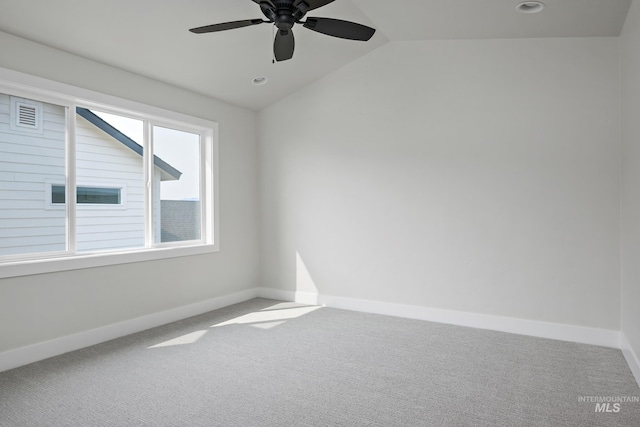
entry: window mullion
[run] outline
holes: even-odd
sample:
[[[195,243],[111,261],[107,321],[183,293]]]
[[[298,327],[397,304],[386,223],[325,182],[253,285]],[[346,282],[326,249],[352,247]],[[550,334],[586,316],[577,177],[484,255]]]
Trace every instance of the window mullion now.
[[[200,237],[203,242],[207,242],[209,233],[208,220],[207,215],[209,198],[207,193],[209,187],[207,181],[207,153],[205,139],[204,135],[200,132],[199,137],[200,159],[200,174],[199,178],[200,192],[200,225],[201,235]]]
[[[205,242],[211,244],[217,236],[215,236],[214,223],[214,195],[213,191],[214,183],[213,173],[214,169],[212,164],[215,160],[213,154],[211,135],[203,132],[201,135],[202,165],[202,175],[201,179],[204,181],[202,187],[203,194],[202,213],[202,221],[203,233],[202,237]]]
[[[154,246],[154,230],[153,205],[155,202],[153,192],[154,192],[153,183],[154,164],[153,157],[152,125],[149,120],[144,120],[143,141],[144,178],[145,182],[144,188],[145,196],[145,247],[150,247]]]
[[[207,173],[210,175],[209,183],[211,187],[209,194],[212,196],[209,203],[209,223],[211,230],[211,237],[208,243],[212,244],[219,248],[220,243],[219,230],[219,198],[219,182],[218,178],[219,162],[218,152],[217,129],[216,127],[216,132],[211,132],[209,136],[210,144],[208,144],[210,167]]]
[[[76,176],[76,106],[73,104],[67,107],[66,128],[66,197],[65,195],[66,207],[67,239],[67,251],[72,254],[75,254],[77,250],[77,234],[76,187],[77,183]]]

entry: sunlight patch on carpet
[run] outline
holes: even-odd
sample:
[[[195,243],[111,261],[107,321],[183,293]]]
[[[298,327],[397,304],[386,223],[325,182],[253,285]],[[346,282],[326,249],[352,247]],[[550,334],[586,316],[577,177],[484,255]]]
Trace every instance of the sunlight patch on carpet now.
[[[281,324],[289,320],[297,318],[310,313],[320,308],[320,306],[300,306],[296,307],[288,307],[284,309],[267,309],[257,312],[253,312],[210,326],[213,327],[219,327],[231,325],[241,324],[256,325],[270,323],[271,327],[278,326],[273,323]]]
[[[200,330],[180,336],[176,338],[160,343],[150,347],[148,347],[149,349],[154,348],[158,348],[174,346],[192,344],[196,342],[205,335],[209,331],[205,330]]]

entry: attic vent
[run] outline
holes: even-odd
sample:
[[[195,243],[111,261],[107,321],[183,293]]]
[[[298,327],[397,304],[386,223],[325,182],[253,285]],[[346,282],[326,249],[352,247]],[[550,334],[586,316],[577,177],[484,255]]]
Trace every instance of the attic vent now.
[[[38,112],[36,107],[32,105],[18,104],[17,125],[32,128],[37,128],[37,118]]]
[[[12,119],[11,122],[11,126],[12,130],[21,131],[42,133],[42,116],[43,104],[39,102],[21,98],[12,97],[11,108]]]

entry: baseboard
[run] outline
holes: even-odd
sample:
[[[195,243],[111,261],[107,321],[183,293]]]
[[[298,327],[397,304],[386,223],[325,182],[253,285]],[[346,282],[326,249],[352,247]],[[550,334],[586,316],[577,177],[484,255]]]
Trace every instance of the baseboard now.
[[[448,310],[417,306],[341,297],[319,295],[318,303],[325,306],[409,318],[510,333],[595,345],[615,348],[619,348],[620,342],[620,335],[619,331],[601,329],[547,322]]]
[[[295,291],[295,292],[269,288],[260,287],[258,290],[259,297],[279,300],[296,302],[297,303],[311,305],[320,305],[319,300],[320,296],[315,293],[311,293]]]
[[[295,301],[299,303],[313,305],[324,305],[320,303],[320,295],[311,293],[301,292],[295,292]]]
[[[257,288],[251,289],[230,294],[160,312],[142,316],[137,318],[74,334],[0,353],[0,372],[11,369],[48,358],[79,349],[169,323],[249,300],[257,297],[259,293]]]
[[[295,296],[295,292],[281,290],[277,289],[260,287],[261,288],[257,288],[257,297],[264,298],[284,301],[296,301]],[[313,303],[309,305],[314,305]]]
[[[296,302],[371,313],[395,316],[526,335],[617,348],[621,348],[637,381],[640,385],[640,364],[625,337],[618,331],[488,315],[447,310],[418,306],[300,292],[295,292],[261,287],[250,289],[192,304],[59,338],[44,342],[0,353],[0,372],[120,337],[245,301],[257,297]]]
[[[335,308],[423,320],[456,325],[518,334],[608,347],[620,349],[620,332],[618,331],[539,321],[440,309],[418,306],[352,298],[301,292],[288,292],[264,288],[260,288],[259,294],[268,294],[273,291],[274,298],[314,305],[322,305]]]
[[[620,346],[624,356],[634,376],[639,387],[640,387],[640,360],[637,355],[633,350],[624,333],[621,333],[620,342]]]

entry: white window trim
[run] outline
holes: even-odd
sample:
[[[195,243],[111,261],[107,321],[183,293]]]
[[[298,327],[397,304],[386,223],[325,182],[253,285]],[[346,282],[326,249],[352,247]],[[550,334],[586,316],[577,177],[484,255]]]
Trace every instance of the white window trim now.
[[[218,171],[218,124],[215,122],[93,91],[33,76],[0,67],[0,91],[15,96],[60,105],[68,108],[68,112],[74,112],[77,105],[84,107],[144,120],[151,124],[189,131],[197,130],[203,137],[203,179],[207,185],[202,186],[202,240],[198,241],[164,243],[152,245],[140,249],[85,253],[75,253],[75,247],[69,247],[66,253],[36,254],[32,256],[5,256],[0,261],[0,278],[12,277],[147,261],[217,252],[220,250],[219,236]],[[67,189],[67,233],[75,233],[75,215],[68,214],[76,208],[75,197],[70,197]],[[75,114],[68,113],[67,118],[67,125],[70,135],[67,142],[67,150],[75,153]],[[74,168],[76,159],[72,156],[67,156],[67,170]],[[74,174],[67,177],[66,188],[75,188]],[[145,150],[145,161],[150,162],[149,150]],[[152,211],[147,210],[147,216]]]

